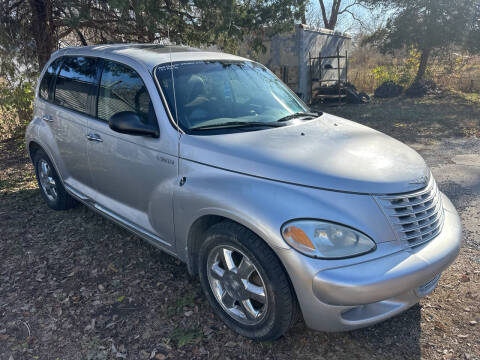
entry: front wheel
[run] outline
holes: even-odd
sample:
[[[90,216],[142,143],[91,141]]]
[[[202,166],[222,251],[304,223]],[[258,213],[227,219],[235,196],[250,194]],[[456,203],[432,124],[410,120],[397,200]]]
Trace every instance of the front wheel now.
[[[295,296],[286,273],[277,257],[264,241],[244,227],[232,222],[222,222],[209,229],[205,240],[200,250],[199,273],[202,286],[205,293],[216,314],[233,330],[244,336],[259,340],[273,340],[284,334],[297,317],[297,305]]]

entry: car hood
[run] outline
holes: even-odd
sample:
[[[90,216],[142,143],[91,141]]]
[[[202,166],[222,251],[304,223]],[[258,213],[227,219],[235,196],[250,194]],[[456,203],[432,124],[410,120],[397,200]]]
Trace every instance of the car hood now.
[[[227,170],[267,179],[300,185],[338,191],[373,194],[388,194],[408,192],[419,189],[425,186],[430,173],[422,157],[416,152],[404,144],[386,135],[365,126],[329,114],[325,114],[315,120],[302,121],[283,127],[218,135],[182,135],[180,156],[185,159]]]

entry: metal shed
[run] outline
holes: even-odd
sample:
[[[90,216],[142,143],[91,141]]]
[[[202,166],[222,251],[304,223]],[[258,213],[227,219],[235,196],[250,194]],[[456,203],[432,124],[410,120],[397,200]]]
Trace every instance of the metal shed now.
[[[278,34],[262,40],[267,52],[257,54],[247,47],[241,47],[239,55],[253,59],[265,65],[278,76],[305,101],[309,102],[311,98],[312,81],[335,79],[346,79],[348,57],[344,57],[339,60],[335,57],[339,53],[345,55],[351,48],[351,36],[347,34],[301,24],[295,26],[294,31]],[[311,68],[315,66],[320,69],[321,79],[317,79],[311,74],[319,72]],[[319,63],[311,60],[322,58]]]

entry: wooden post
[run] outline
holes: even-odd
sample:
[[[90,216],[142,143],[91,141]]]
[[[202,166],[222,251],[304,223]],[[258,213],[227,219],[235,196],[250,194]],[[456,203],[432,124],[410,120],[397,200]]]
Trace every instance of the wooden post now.
[[[309,51],[309,65],[310,83],[310,89],[309,104],[311,105],[313,101],[312,99],[313,97],[313,83],[312,66],[312,61],[311,54]]]
[[[339,106],[341,103],[341,76],[340,59],[339,46],[337,46],[337,66],[338,84],[338,88],[339,102]]]
[[[345,55],[346,53],[345,58],[345,82],[348,83],[348,50],[346,50]]]
[[[322,86],[323,82],[322,83],[323,77],[323,70],[322,65],[323,61],[322,60],[321,51],[319,51],[319,69],[319,83],[320,87]]]

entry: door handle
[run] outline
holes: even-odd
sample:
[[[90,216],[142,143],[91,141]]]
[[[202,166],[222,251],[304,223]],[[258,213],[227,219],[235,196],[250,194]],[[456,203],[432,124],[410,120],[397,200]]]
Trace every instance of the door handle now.
[[[92,133],[90,133],[86,135],[87,139],[88,140],[90,141],[103,142],[103,140],[100,136],[100,135]]]
[[[43,115],[42,120],[48,122],[53,122],[53,120],[52,116],[48,115]]]

